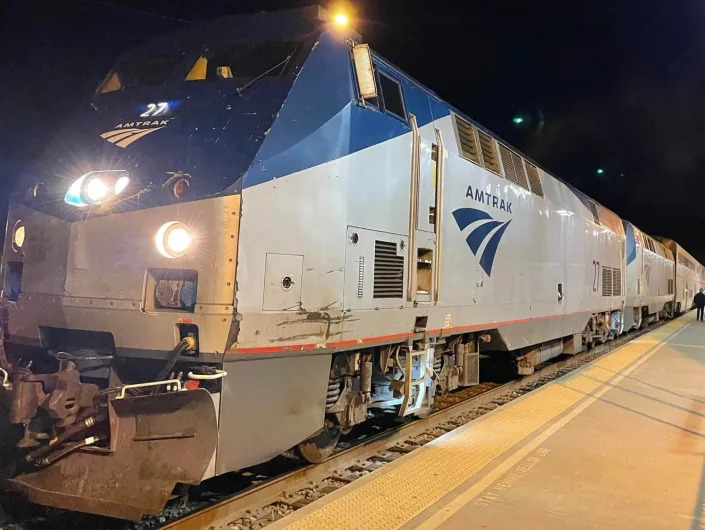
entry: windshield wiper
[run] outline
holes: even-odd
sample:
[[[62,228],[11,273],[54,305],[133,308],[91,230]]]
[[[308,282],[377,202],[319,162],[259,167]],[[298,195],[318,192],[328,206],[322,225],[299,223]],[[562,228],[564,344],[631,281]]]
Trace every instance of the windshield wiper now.
[[[261,74],[251,80],[242,86],[237,88],[236,92],[240,95],[248,88],[257,81],[271,72],[275,70],[281,66],[283,71],[286,67],[293,56],[294,52],[291,53],[281,61]]]

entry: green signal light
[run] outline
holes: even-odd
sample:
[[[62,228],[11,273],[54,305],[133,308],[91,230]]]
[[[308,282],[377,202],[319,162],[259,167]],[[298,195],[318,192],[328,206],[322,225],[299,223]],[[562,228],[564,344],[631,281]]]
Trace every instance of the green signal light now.
[[[525,122],[524,118],[521,116],[515,116],[512,121],[513,121],[514,124],[519,125]]]
[[[598,168],[596,171],[597,174],[600,175],[604,174],[605,172],[606,171],[602,168]]]

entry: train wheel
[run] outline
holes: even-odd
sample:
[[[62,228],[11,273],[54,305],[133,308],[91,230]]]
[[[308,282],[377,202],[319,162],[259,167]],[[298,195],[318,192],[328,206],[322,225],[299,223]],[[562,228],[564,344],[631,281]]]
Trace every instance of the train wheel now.
[[[310,463],[315,464],[321,463],[331,455],[337,444],[341,435],[340,429],[336,427],[326,425],[314,435],[306,440],[298,444],[296,451],[300,457]]]

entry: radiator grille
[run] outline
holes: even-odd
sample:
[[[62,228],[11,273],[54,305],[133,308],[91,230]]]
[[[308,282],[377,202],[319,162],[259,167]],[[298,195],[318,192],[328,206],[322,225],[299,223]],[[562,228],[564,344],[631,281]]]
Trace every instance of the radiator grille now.
[[[526,173],[524,167],[522,158],[518,155],[507,148],[507,147],[499,143],[499,150],[504,170],[505,177],[509,180],[528,190],[529,190]]]
[[[621,296],[622,292],[621,281],[621,270],[617,268],[612,268],[612,296]]]
[[[489,170],[499,174],[499,163],[494,139],[482,131],[478,130],[478,134],[482,157],[482,165]]]
[[[674,294],[674,280],[672,279],[668,279],[667,290],[667,294],[671,295]]]
[[[544,194],[538,170],[536,166],[524,160],[531,191],[536,194],[542,197],[544,196]]]
[[[602,269],[602,296],[612,296],[612,268],[603,266]]]
[[[476,136],[475,135],[474,127],[469,123],[455,116],[455,120],[458,137],[461,156],[477,164],[480,164],[480,159]]]
[[[374,267],[373,298],[403,298],[403,286],[404,256],[397,256],[397,244],[394,242],[381,241],[377,240],[375,244]]]

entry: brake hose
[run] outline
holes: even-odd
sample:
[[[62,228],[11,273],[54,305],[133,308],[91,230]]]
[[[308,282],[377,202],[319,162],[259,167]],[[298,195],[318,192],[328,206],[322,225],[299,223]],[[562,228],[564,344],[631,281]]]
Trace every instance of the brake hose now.
[[[165,364],[155,377],[155,381],[161,381],[167,378],[173,369],[178,360],[179,356],[184,352],[195,349],[196,345],[196,340],[190,336],[186,336],[177,345],[177,346],[168,353],[166,357]]]

